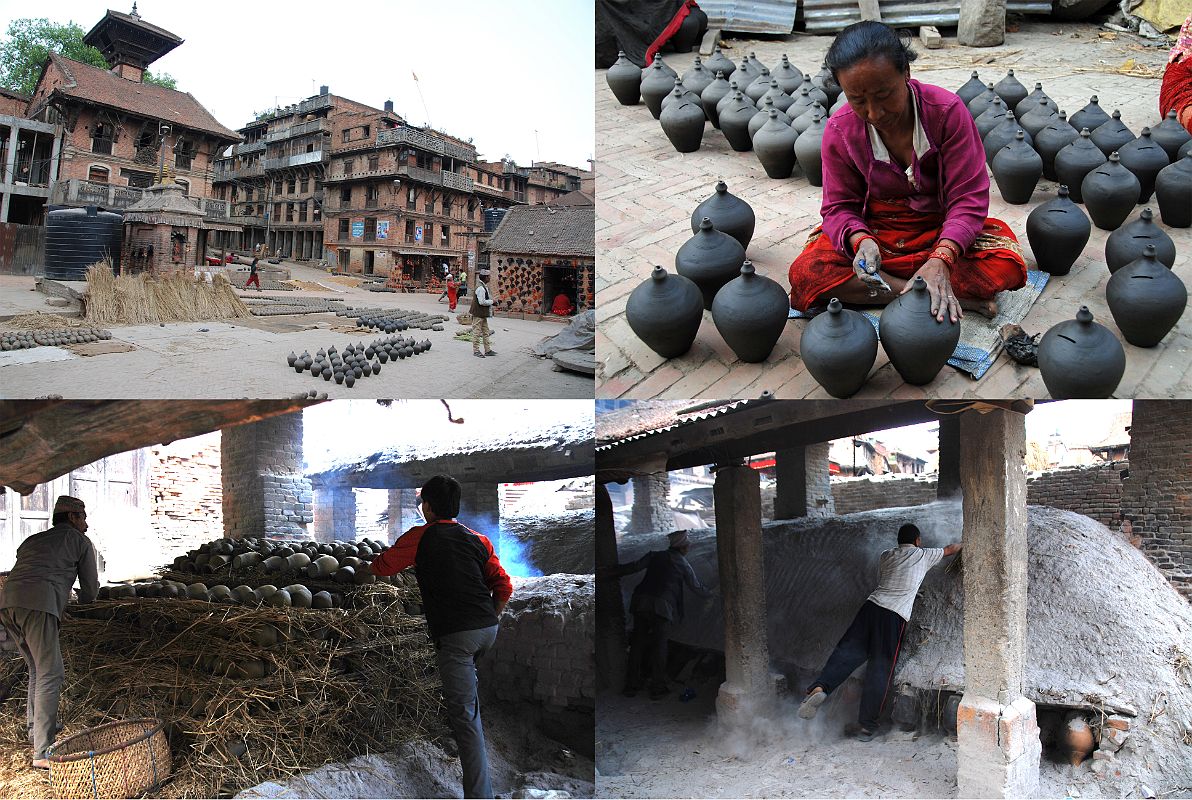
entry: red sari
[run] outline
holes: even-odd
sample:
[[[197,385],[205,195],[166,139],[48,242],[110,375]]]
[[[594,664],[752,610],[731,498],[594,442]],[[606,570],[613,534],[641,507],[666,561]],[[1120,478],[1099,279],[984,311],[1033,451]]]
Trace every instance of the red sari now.
[[[446,287],[449,305],[449,311],[455,311],[456,309],[458,298],[458,283],[452,279],[448,279]]]
[[[1026,265],[1021,247],[1011,229],[1002,221],[989,217],[973,245],[959,257],[950,277],[956,296],[963,298],[989,299],[999,291],[1021,288],[1026,282]],[[889,200],[871,200],[867,221],[882,253],[882,271],[907,280],[927,261],[938,240],[943,219],[942,215],[913,211],[905,201]],[[811,234],[803,251],[789,268],[791,306],[804,312],[819,300],[826,302],[831,291],[853,278],[852,257],[837,252],[828,237],[823,235],[820,225]]]

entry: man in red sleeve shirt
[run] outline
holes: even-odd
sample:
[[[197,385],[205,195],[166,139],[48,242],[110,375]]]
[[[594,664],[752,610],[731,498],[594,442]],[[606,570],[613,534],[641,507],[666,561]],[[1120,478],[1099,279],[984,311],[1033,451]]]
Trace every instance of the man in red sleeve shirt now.
[[[461,496],[461,485],[450,476],[435,475],[421,489],[421,509],[427,524],[413,527],[373,561],[371,567],[376,576],[390,576],[414,566],[430,634],[434,641],[449,721],[459,749],[465,798],[493,798],[478,699],[476,662],[494,644],[498,629],[498,618],[512,593],[512,583],[501,565],[488,538],[456,522]]]

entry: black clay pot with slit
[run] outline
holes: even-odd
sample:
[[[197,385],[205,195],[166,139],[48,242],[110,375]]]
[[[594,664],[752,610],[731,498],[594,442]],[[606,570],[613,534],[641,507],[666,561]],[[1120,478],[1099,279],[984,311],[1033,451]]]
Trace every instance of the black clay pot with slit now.
[[[697,104],[702,112],[702,104],[698,94],[688,89],[683,83],[682,78],[676,78],[673,87],[672,91],[668,96],[663,98],[661,105],[662,111],[665,111],[668,106],[681,98]]]
[[[817,119],[813,117],[810,125],[798,137],[794,145],[794,149],[798,162],[811,186],[822,187],[823,183],[822,168],[822,141],[826,126],[825,119]]]
[[[790,177],[796,163],[795,144],[799,137],[789,124],[778,119],[779,111],[771,107],[768,121],[759,129],[753,139],[754,152],[769,178],[782,179]]]
[[[1121,121],[1121,115],[1119,110],[1115,110],[1111,116],[1111,119],[1092,131],[1092,140],[1102,151],[1107,157],[1112,153],[1117,151],[1124,145],[1136,138],[1132,131]]]
[[[1106,163],[1106,157],[1092,142],[1089,130],[1084,128],[1077,139],[1060,150],[1055,159],[1055,173],[1059,182],[1068,186],[1071,199],[1079,204],[1084,202],[1081,190],[1084,178],[1093,170]]]
[[[1192,227],[1192,139],[1185,148],[1187,152],[1174,163],[1160,171],[1156,178],[1155,193],[1163,222],[1170,227],[1181,228]]]
[[[823,90],[816,86],[811,75],[804,75],[803,83],[800,90],[806,88],[812,101],[817,101],[824,105],[829,104],[828,94]]]
[[[827,102],[822,104],[827,108],[838,100],[842,93],[842,89],[832,75],[830,70],[826,66],[822,66],[820,70],[816,75],[812,77],[812,85],[822,91],[827,97]]]
[[[990,103],[986,109],[975,121],[979,134],[982,139],[995,128],[1004,121],[1009,111],[999,96],[995,97]]]
[[[1068,123],[1065,112],[1061,111],[1057,117],[1039,132],[1032,145],[1043,161],[1043,173],[1045,178],[1054,181],[1058,179],[1055,169],[1055,159],[1061,149],[1080,138],[1079,133]]]
[[[1034,143],[1030,134],[1019,126],[1013,112],[1008,112],[1002,119],[1000,123],[988,132],[983,138],[983,144],[985,151],[987,164],[992,164],[992,160],[1001,149],[1015,140],[1018,131],[1023,130],[1026,143],[1034,148]]]
[[[1147,247],[1154,247],[1157,259],[1169,268],[1174,266],[1176,255],[1176,247],[1170,236],[1153,221],[1153,214],[1150,208],[1144,208],[1138,219],[1121,226],[1107,237],[1105,248],[1105,261],[1112,274],[1143,255]]]
[[[770,120],[770,111],[775,110],[778,121],[785,125],[790,126],[792,122],[791,118],[781,111],[775,108],[773,98],[764,98],[763,103],[759,111],[752,116],[748,125],[748,130],[751,140],[755,139],[757,132]],[[756,150],[756,141],[754,141],[754,146]]]
[[[742,95],[742,99],[749,100],[745,98],[739,81],[735,78],[729,81],[729,90],[716,104],[716,115],[719,116],[730,102],[734,102],[737,92],[741,91]]]
[[[1142,256],[1120,269],[1111,276],[1106,288],[1106,299],[1115,322],[1128,342],[1139,347],[1152,347],[1158,344],[1179,321],[1187,305],[1187,290],[1180,278],[1157,258],[1154,245],[1147,245]]]
[[[702,105],[688,94],[684,94],[680,88],[676,87],[671,101],[662,111],[660,117],[661,127],[674,148],[681,153],[695,152],[700,148],[706,120],[706,116]]]
[[[1153,139],[1150,128],[1144,128],[1137,139],[1127,143],[1117,151],[1121,164],[1133,173],[1140,181],[1140,195],[1138,203],[1148,202],[1154,190],[1154,183],[1159,171],[1171,163],[1166,151]]]
[[[716,79],[701,92],[701,103],[707,117],[718,130],[719,127],[719,116],[717,110],[717,105],[730,91],[730,84],[721,73],[717,73]]]
[[[649,278],[633,290],[626,304],[626,318],[633,332],[649,347],[664,358],[676,358],[689,350],[698,332],[704,309],[702,294],[694,282],[680,275],[669,274],[660,266],[655,266]]]
[[[1192,134],[1179,123],[1174,109],[1169,111],[1161,123],[1151,128],[1152,139],[1162,147],[1167,154],[1170,161],[1174,163],[1179,157],[1180,148],[1192,141]]]
[[[1002,99],[1009,110],[1015,110],[1018,104],[1027,97],[1028,92],[1025,86],[1015,77],[1013,69],[1010,69],[1005,77],[994,86],[994,90]]]
[[[1017,114],[1021,127],[1035,137],[1045,127],[1053,122],[1058,116],[1058,110],[1053,102],[1049,99],[1043,97],[1029,113]]]
[[[656,58],[653,65],[649,68],[644,70],[640,86],[640,94],[643,101],[656,120],[660,117],[662,100],[674,90],[676,77],[660,58]]]
[[[780,62],[772,71],[772,77],[777,80],[783,91],[790,95],[797,91],[803,80],[803,73],[790,62],[787,55],[783,54]]]
[[[1070,121],[1073,127],[1078,130],[1087,128],[1092,132],[1100,126],[1111,119],[1110,115],[1100,107],[1098,97],[1094,94],[1087,105],[1072,115]]]
[[[725,181],[719,181],[715,186],[714,193],[698,205],[691,217],[691,228],[693,233],[699,231],[703,218],[707,217],[712,223],[715,229],[731,236],[747,249],[755,228],[756,218],[752,207],[746,202],[729,192]]]
[[[800,342],[801,357],[808,370],[818,383],[833,396],[842,399],[852,396],[863,386],[876,359],[878,337],[873,327],[865,316],[855,311],[844,309],[838,299],[832,298],[825,313],[820,314],[810,321],[803,333]]]
[[[789,297],[780,284],[766,277],[756,274],[753,264],[746,260],[741,267],[739,276],[726,284],[716,295],[711,310],[714,323],[724,340],[742,361],[752,363],[764,361],[769,355],[785,328],[789,310]]]
[[[611,90],[621,105],[635,105],[639,103],[640,97],[640,87],[642,76],[642,69],[628,59],[624,51],[620,51],[617,60],[608,70],[606,74],[606,80]]]
[[[790,124],[792,128],[797,134],[801,134],[810,127],[818,120],[824,119],[828,116],[827,112],[817,101],[796,119],[792,120]]]
[[[960,337],[961,329],[959,322],[953,323],[947,318],[941,323],[931,313],[931,301],[924,279],[915,277],[910,291],[898,297],[883,309],[880,319],[879,334],[882,345],[898,373],[908,384],[923,385],[931,382],[953,354]]]
[[[1125,221],[1137,203],[1140,192],[1140,184],[1138,178],[1121,164],[1118,156],[1116,152],[1110,155],[1107,163],[1093,170],[1083,179],[1081,192],[1090,217],[1095,225],[1104,230],[1115,230]]]
[[[746,58],[742,59],[735,76],[743,90],[759,76],[766,67],[756,58],[755,54],[751,52]]]
[[[1116,389],[1125,371],[1125,354],[1122,345],[1109,329],[1093,320],[1093,316],[1087,307],[1082,306],[1074,319],[1062,322],[1049,329],[1041,339],[1038,350],[1038,361],[1041,374],[1050,395],[1055,399],[1087,398],[1092,399],[1109,398]]]
[[[676,273],[693,281],[699,288],[704,299],[704,307],[710,309],[715,295],[723,285],[737,276],[746,257],[744,248],[734,237],[715,229],[711,219],[704,217],[696,233],[680,247],[675,258]]]
[[[720,130],[734,151],[743,152],[752,150],[752,141],[749,135],[748,126],[751,119],[757,112],[756,106],[738,90],[729,103],[719,111]]]
[[[1027,237],[1038,267],[1051,275],[1066,275],[1089,241],[1092,225],[1084,210],[1070,200],[1068,187],[1060,185],[1057,197],[1034,208],[1026,220]]]
[[[684,86],[694,93],[702,95],[703,90],[715,80],[715,74],[708,70],[697,55],[694,66],[682,75]]]
[[[1054,101],[1044,93],[1041,83],[1037,82],[1033,90],[1015,107],[1014,113],[1020,118],[1031,112],[1040,100],[1045,98],[1052,102],[1053,106],[1055,105]]]
[[[718,46],[714,48],[712,56],[705,62],[704,66],[714,75],[718,72],[722,72],[726,80],[730,79],[736,70],[736,66],[732,61],[724,55],[721,48]]]
[[[1021,205],[1029,202],[1039,179],[1042,175],[1042,158],[1025,142],[1025,133],[1020,130],[1015,135],[1014,141],[1002,148],[994,157],[991,166],[994,177],[1003,198],[1007,203]]]
[[[763,94],[760,102],[764,103],[766,99],[771,99],[775,107],[784,112],[788,111],[794,100],[790,95],[783,91],[777,80],[772,78],[770,82],[770,88]]]
[[[977,71],[973,71],[969,79],[960,87],[955,92],[962,100],[966,106],[975,98],[985,90],[986,86],[980,79]]]
[[[806,112],[816,101],[805,87],[801,87],[793,96],[795,101],[785,110],[792,119],[796,118]]]
[[[745,95],[756,104],[760,103],[762,96],[771,88],[772,78],[768,68],[763,68],[762,73],[749,84],[744,91]]]

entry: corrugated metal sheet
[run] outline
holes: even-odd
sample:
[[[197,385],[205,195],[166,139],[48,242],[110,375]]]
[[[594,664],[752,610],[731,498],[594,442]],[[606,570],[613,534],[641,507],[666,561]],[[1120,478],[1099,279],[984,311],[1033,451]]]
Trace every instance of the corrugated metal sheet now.
[[[596,449],[598,453],[606,452],[628,443],[663,433],[710,418],[720,416],[738,411],[748,406],[756,406],[760,404],[774,401],[751,399],[711,403],[705,408],[674,414],[670,422],[661,426],[628,434],[614,440],[599,442]]]
[[[798,0],[699,0],[699,7],[708,15],[710,28],[719,28],[727,31],[766,34],[788,34],[793,31]]]
[[[959,20],[959,0],[880,0],[879,5],[883,21],[895,27],[914,27],[933,24],[938,27],[955,27]],[[856,0],[801,0],[807,33],[833,33],[861,20],[859,6]],[[1051,10],[1051,0],[1006,0],[1006,12],[1025,14],[1049,14]],[[707,9],[702,2],[701,7]]]

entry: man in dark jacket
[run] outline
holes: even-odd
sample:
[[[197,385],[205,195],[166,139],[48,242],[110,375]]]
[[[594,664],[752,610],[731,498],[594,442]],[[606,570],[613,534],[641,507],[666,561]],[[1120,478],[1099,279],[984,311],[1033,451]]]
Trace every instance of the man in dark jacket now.
[[[476,284],[469,312],[473,318],[472,337],[474,356],[479,357],[490,357],[498,355],[491,348],[489,339],[491,334],[488,323],[488,319],[492,313],[493,301],[490,290],[487,284],[490,274],[488,270],[480,269],[477,274]]]
[[[430,635],[434,643],[450,726],[457,741],[463,773],[463,788],[465,798],[493,798],[478,699],[476,663],[494,644],[498,629],[498,618],[512,594],[512,583],[501,565],[488,538],[456,522],[461,496],[461,485],[450,476],[435,475],[421,489],[421,509],[427,524],[413,527],[374,560],[371,566],[374,575],[390,577],[411,566],[415,568]]]
[[[33,768],[48,769],[47,750],[53,743],[57,730],[57,709],[64,676],[64,668],[59,639],[60,620],[76,578],[80,584],[79,599],[86,604],[93,601],[99,591],[95,549],[85,534],[88,528],[84,503],[76,498],[64,495],[57,498],[53,511],[51,528],[27,538],[17,550],[16,561],[0,594],[0,620],[16,642],[28,667],[27,724],[30,741],[34,745]]]
[[[633,621],[625,695],[632,697],[641,688],[643,671],[648,671],[650,699],[660,699],[669,693],[666,671],[668,639],[683,616],[685,586],[702,598],[708,598],[713,595],[699,580],[685,557],[690,547],[686,529],[668,533],[669,549],[662,551],[651,551],[634,562],[613,568],[612,572],[620,576],[646,570],[642,580],[634,590],[630,605]]]

